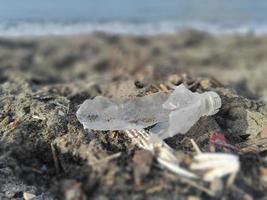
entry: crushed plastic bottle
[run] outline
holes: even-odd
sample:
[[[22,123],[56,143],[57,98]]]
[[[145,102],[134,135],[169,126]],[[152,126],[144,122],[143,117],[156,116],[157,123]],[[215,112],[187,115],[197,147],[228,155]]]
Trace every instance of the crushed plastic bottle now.
[[[182,134],[186,133],[202,116],[207,116],[216,114],[221,106],[221,98],[216,92],[206,92],[201,94],[192,92],[183,85],[178,85],[170,95],[163,92],[156,93],[142,97],[139,97],[121,102],[114,101],[110,99],[100,96],[98,96],[91,100],[87,100],[82,104],[77,112],[77,119],[83,124],[84,128],[98,130],[119,130],[142,129],[150,127],[150,132],[156,134],[163,139],[173,136],[179,133]]]
[[[158,135],[162,138],[172,137],[178,133],[183,134],[187,132],[202,116],[208,116],[216,114],[221,106],[221,98],[217,93],[213,92],[206,92],[201,94],[197,93],[194,93],[187,89],[183,84],[177,87],[169,97],[166,102],[164,102],[162,106],[164,110],[170,110],[168,120],[157,124],[149,131]]]

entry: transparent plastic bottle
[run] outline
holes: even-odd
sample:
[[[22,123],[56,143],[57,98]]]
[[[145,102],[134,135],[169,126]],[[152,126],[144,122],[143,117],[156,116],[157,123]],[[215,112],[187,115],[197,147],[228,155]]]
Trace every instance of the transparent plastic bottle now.
[[[186,133],[202,116],[207,116],[216,114],[221,106],[221,100],[219,95],[214,92],[206,92],[201,94],[192,92],[182,85],[176,87],[174,91],[169,96],[165,93],[161,92],[120,102],[117,102],[107,98],[99,96],[91,100],[86,100],[81,106],[77,112],[77,119],[85,126],[83,128],[99,130],[118,130],[141,129],[151,127],[149,131],[163,139],[173,136],[179,133],[182,134]]]
[[[84,128],[98,130],[114,130],[137,129],[142,129],[151,126],[167,119],[169,111],[162,109],[162,104],[167,100],[168,96],[167,94],[161,92],[157,93],[120,102],[115,101],[102,96],[98,96],[93,99],[88,99],[81,105],[76,114],[78,119],[84,126]]]
[[[152,133],[156,134],[160,137],[164,139],[164,138],[171,137],[177,134],[183,134],[187,132],[202,116],[208,116],[216,114],[221,106],[221,98],[217,93],[213,92],[206,92],[201,94],[197,93],[194,93],[187,89],[184,85],[179,85],[174,91],[163,105],[163,109],[170,111],[168,116],[169,116],[167,121],[156,124],[151,130]]]

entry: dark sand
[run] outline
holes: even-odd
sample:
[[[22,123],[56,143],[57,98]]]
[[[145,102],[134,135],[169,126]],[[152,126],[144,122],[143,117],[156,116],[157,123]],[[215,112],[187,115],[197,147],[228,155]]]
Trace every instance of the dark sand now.
[[[256,37],[252,35],[215,37],[204,33],[190,31],[173,36],[135,37],[125,36],[113,36],[100,33],[92,35],[27,39],[0,39],[0,199],[10,198],[21,199],[25,191],[37,196],[36,199],[167,199],[232,199],[267,198],[267,117],[265,105],[263,101],[267,96],[267,37]],[[153,161],[146,163],[146,173],[139,177],[134,176],[134,170],[140,170],[134,158],[137,155],[148,159],[147,153],[139,152],[121,132],[99,132],[85,131],[77,120],[75,114],[79,106],[85,99],[100,95],[115,98],[128,98],[158,91],[160,84],[178,84],[182,82],[192,85],[191,90],[201,92],[209,90],[217,91],[221,95],[223,102],[222,110],[215,116],[202,118],[185,136],[178,135],[165,141],[177,151],[177,155],[185,158],[183,162],[191,158],[195,153],[188,139],[193,138],[203,151],[209,151],[208,137],[220,127],[229,142],[238,149],[234,153],[240,155],[241,169],[234,184],[227,188],[218,186],[217,196],[212,197],[187,183],[166,170],[162,169]],[[122,156],[108,162],[96,162],[120,151]],[[198,184],[208,188],[212,186],[199,180]]]

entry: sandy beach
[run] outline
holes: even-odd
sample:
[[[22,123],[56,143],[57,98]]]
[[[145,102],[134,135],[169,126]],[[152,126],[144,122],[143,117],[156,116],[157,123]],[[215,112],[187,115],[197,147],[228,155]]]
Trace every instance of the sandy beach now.
[[[266,49],[267,37],[263,36],[257,37],[252,34],[243,35],[213,36],[206,33],[194,31],[187,31],[177,35],[155,36],[148,37],[138,36],[122,36],[99,33],[88,35],[44,37],[40,38],[27,39],[0,39],[1,67],[0,81],[28,78],[29,79],[40,79],[38,84],[65,83],[74,82],[80,80],[87,80],[92,79],[92,72],[96,76],[109,76],[110,74],[114,77],[124,75],[122,76],[133,80],[148,81],[152,79],[157,81],[165,80],[169,75],[177,73],[179,74],[188,73],[193,76],[212,76],[223,84],[236,89],[243,95],[250,98],[267,97],[266,86],[266,73],[267,51]]]
[[[267,180],[266,143],[260,143],[267,138],[267,116],[264,101],[267,101],[267,36],[255,36],[251,33],[244,35],[232,35],[216,36],[197,31],[187,31],[174,35],[140,36],[113,35],[100,33],[85,35],[22,38],[0,38],[0,199],[21,199],[25,192],[33,194],[35,198],[52,199],[115,199],[111,196],[116,195],[116,199],[219,199],[235,199],[266,198]],[[225,135],[229,143],[239,149],[236,153],[240,156],[241,168],[234,185],[227,189],[222,186],[214,186],[219,192],[212,196],[181,180],[166,170],[161,169],[151,161],[139,168],[134,157],[140,151],[130,143],[122,132],[85,131],[74,114],[85,99],[101,95],[112,98],[131,98],[159,91],[161,83],[167,86],[170,83],[176,85],[183,83],[192,86],[190,90],[201,92],[210,90],[218,92],[222,96],[223,104],[221,111],[215,116],[202,118],[186,135],[179,135],[165,141],[177,151],[177,155],[184,158],[182,162],[186,166],[194,152],[188,138],[193,138],[203,151],[209,151],[209,136],[219,128]],[[119,152],[121,156],[110,161],[96,162]],[[135,170],[146,171],[137,178]],[[140,156],[148,156],[149,160],[153,160],[152,156],[141,152]],[[197,183],[208,188],[206,183],[201,182]]]

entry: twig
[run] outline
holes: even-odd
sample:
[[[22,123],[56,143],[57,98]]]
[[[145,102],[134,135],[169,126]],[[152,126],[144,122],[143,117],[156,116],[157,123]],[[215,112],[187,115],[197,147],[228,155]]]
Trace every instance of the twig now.
[[[57,175],[60,171],[60,168],[58,159],[55,147],[54,148],[54,144],[50,143],[52,144],[50,144],[52,153],[55,166],[56,171]]]
[[[197,189],[206,193],[211,196],[215,196],[215,193],[211,190],[207,188],[201,186],[200,184],[193,181],[189,179],[182,177],[181,176],[181,180],[189,185],[191,185],[193,187],[197,188]]]
[[[160,158],[157,158],[157,160],[161,165],[165,167],[170,171],[183,177],[194,178],[198,178],[198,176],[193,173],[192,173],[187,170],[182,168],[177,164],[172,163],[168,161],[164,160]]]
[[[195,139],[190,139],[190,140],[192,144],[192,145],[198,154],[201,154],[202,153],[199,147],[194,140]]]
[[[162,91],[166,93],[170,93],[170,92],[166,86],[167,85],[161,84],[159,86]]]
[[[120,152],[113,154],[104,158],[88,164],[92,165],[95,165],[110,161],[111,160],[115,159],[121,156],[121,152]]]
[[[206,193],[211,196],[215,196],[215,194],[211,189],[207,188],[204,187],[200,185],[200,184],[185,177],[179,177],[179,180],[176,175],[175,177],[174,175],[169,173],[169,174],[166,175],[168,176],[174,180],[176,181],[177,180],[185,183],[197,189]]]
[[[11,98],[15,96],[12,95],[8,95],[10,96],[4,96],[0,98],[0,101],[3,101],[7,99],[7,98]]]

